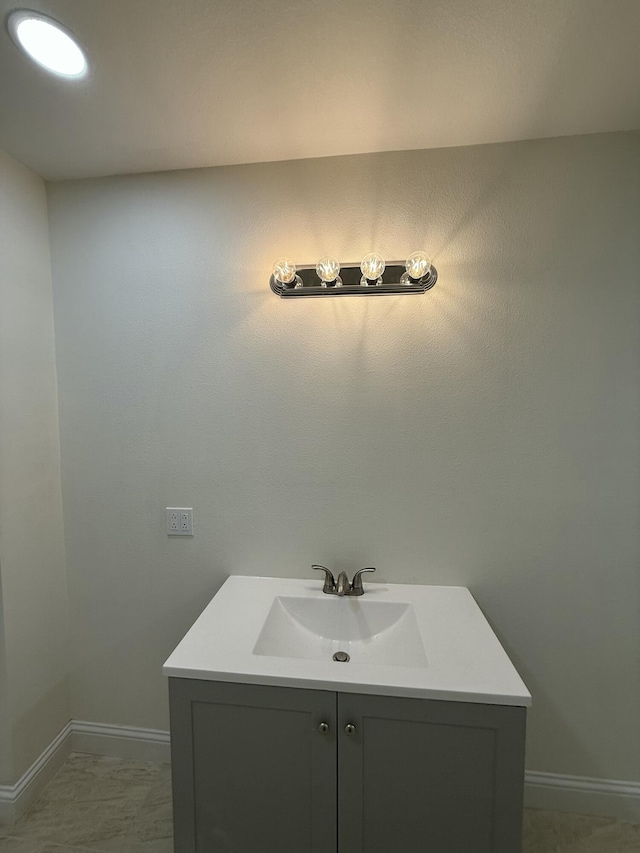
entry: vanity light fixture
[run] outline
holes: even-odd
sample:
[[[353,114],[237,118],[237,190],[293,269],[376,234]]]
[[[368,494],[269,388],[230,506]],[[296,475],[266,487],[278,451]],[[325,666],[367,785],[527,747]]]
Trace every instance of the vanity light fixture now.
[[[382,274],[384,273],[386,265],[384,259],[376,253],[372,253],[365,256],[360,265],[360,269],[362,273],[360,284],[364,286],[378,286],[382,284]]]
[[[289,258],[282,258],[275,262],[270,280],[270,286],[273,292],[283,298],[321,296],[379,295],[390,294],[423,293],[432,288],[437,280],[437,271],[426,252],[415,252],[404,262],[387,263],[378,253],[367,254],[360,264],[349,264],[341,265],[334,257],[324,257],[314,266],[297,267]]]
[[[334,257],[324,257],[316,264],[316,272],[323,288],[342,287],[343,283],[340,274],[340,264]]]
[[[299,288],[303,286],[301,278],[296,273],[296,266],[289,258],[281,258],[274,263],[272,277],[279,285],[285,288]]]
[[[431,261],[428,255],[424,252],[419,251],[410,255],[406,262],[405,267],[406,271],[401,277],[400,282],[407,285],[421,280],[428,274],[431,267]]]
[[[7,17],[7,29],[16,45],[30,58],[46,70],[64,78],[79,79],[87,75],[89,66],[87,56],[73,35],[66,28],[50,17],[31,10],[15,10]]]

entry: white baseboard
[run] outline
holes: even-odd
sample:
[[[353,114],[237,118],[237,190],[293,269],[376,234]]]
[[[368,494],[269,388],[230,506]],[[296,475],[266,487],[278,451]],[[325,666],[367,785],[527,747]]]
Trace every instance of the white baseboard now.
[[[70,737],[72,725],[70,721],[58,734],[14,785],[0,785],[0,825],[15,823],[19,818],[37,798],[44,787],[61,767],[70,752]]]
[[[166,763],[170,762],[170,736],[168,731],[72,720],[61,731],[17,782],[11,786],[0,786],[0,824],[14,823],[27,809],[64,762],[71,751],[137,760]],[[528,771],[525,775],[525,805],[534,808],[610,816],[640,823],[640,783]]]
[[[14,785],[0,785],[0,825],[12,825],[22,816],[62,765],[72,751],[167,764],[170,760],[170,734],[165,731],[71,720],[59,733]]]
[[[170,763],[170,732],[160,730],[105,724],[100,724],[74,720],[71,723],[71,751],[109,756],[121,758],[162,763]]]
[[[632,782],[527,771],[525,775],[525,806],[535,808],[613,817],[634,822],[640,822],[640,782]]]

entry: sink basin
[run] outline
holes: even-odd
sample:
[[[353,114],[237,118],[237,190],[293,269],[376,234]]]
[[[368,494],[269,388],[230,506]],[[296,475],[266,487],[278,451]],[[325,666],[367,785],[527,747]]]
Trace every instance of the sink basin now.
[[[461,587],[367,583],[364,596],[342,597],[324,594],[318,578],[304,579],[243,576],[229,577],[165,663],[163,673],[171,677],[347,692],[509,705],[529,705],[532,698],[468,589]]]
[[[427,659],[413,608],[409,603],[368,601],[365,597],[353,598],[328,597],[317,599],[303,597],[275,596],[253,650],[253,654],[306,659],[331,660],[336,652],[345,651],[352,662],[378,665],[423,667],[427,665]]]

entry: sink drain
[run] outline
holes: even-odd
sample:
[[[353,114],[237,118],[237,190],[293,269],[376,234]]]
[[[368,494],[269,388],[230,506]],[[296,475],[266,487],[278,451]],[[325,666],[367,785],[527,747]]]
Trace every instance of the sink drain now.
[[[337,662],[349,662],[350,658],[349,654],[343,651],[338,651],[333,654],[333,660]]]

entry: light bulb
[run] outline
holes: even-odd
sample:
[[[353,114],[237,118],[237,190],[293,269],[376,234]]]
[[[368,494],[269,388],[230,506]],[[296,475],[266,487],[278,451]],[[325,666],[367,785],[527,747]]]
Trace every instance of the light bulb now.
[[[415,252],[406,260],[406,273],[401,278],[401,283],[410,284],[420,280],[427,276],[431,268],[431,260],[425,252]]]
[[[317,273],[322,282],[321,286],[326,287],[329,285],[338,286],[342,286],[342,281],[339,276],[340,268],[340,264],[335,258],[327,256],[318,261],[316,268]]]
[[[361,285],[378,284],[382,283],[382,276],[386,265],[384,259],[378,254],[372,253],[365,256],[361,263],[360,267],[362,274]]]
[[[28,56],[45,69],[63,77],[80,78],[88,72],[88,62],[83,51],[68,31],[54,20],[37,12],[17,10],[8,18],[8,29],[13,39]]]
[[[273,276],[275,280],[284,285],[289,287],[293,285],[297,286],[297,281],[299,278],[296,274],[296,266],[289,258],[281,258],[274,263],[273,270]]]

